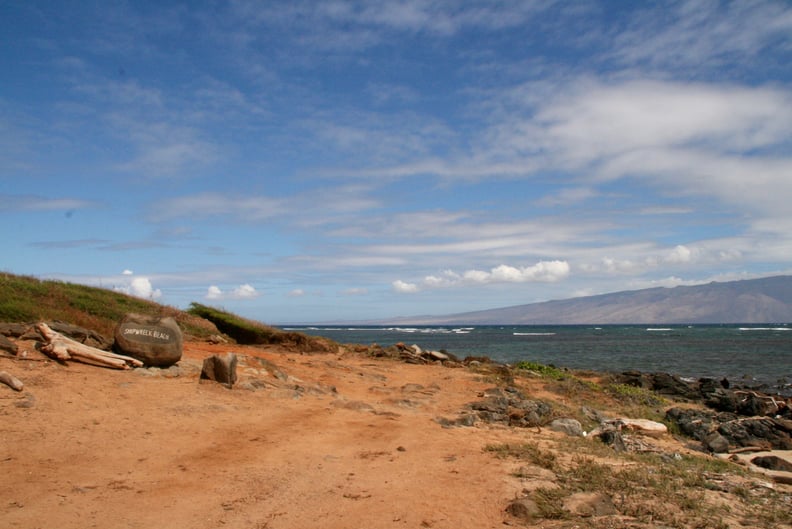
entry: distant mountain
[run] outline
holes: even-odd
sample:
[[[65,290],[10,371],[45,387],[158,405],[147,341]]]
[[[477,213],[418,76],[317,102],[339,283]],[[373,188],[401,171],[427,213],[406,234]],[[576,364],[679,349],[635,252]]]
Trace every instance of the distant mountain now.
[[[792,322],[792,276],[777,276],[767,278],[727,282],[714,282],[704,285],[668,288],[662,287],[545,302],[440,316],[421,316],[393,319],[386,321],[391,324],[459,325],[464,324],[580,324],[743,323],[781,323]]]

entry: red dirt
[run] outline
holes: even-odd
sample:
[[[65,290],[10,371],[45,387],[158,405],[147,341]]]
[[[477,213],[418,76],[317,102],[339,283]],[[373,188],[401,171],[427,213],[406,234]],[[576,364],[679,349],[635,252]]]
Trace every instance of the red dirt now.
[[[30,351],[28,360],[0,359],[0,370],[10,371],[26,384],[22,394],[0,386],[0,412],[3,424],[0,446],[0,526],[12,528],[251,528],[304,529],[310,527],[335,528],[425,527],[454,529],[500,527],[505,518],[504,505],[522,489],[518,480],[510,478],[504,462],[481,450],[488,443],[515,440],[526,434],[505,429],[443,428],[434,420],[439,416],[453,418],[489,384],[467,370],[405,364],[353,355],[301,355],[256,348],[186,343],[183,362],[197,365],[208,354],[230,352],[269,360],[291,378],[282,382],[250,361],[240,366],[241,380],[266,379],[268,386],[256,391],[199,382],[195,371],[175,378],[147,376],[137,370],[116,371],[74,363],[59,366]]]

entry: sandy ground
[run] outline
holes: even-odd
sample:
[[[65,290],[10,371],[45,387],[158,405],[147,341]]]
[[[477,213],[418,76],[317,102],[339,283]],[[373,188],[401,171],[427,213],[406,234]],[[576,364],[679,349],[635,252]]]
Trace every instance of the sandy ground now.
[[[485,444],[523,439],[527,433],[501,428],[443,428],[434,420],[440,416],[455,418],[464,404],[475,400],[483,389],[493,386],[467,370],[412,365],[351,355],[299,355],[257,348],[187,343],[179,376],[149,374],[149,370],[116,371],[75,363],[66,366],[48,361],[32,350],[27,360],[0,359],[0,369],[13,373],[26,384],[21,394],[0,385],[0,526],[11,528],[275,528],[279,529],[387,527],[474,528],[501,527],[508,518],[504,511],[507,501],[521,491],[521,483],[509,475],[508,464],[483,451]],[[231,351],[243,356],[240,383],[231,391],[215,383],[199,383],[197,369],[205,355]]]
[[[177,368],[117,371],[71,362],[65,365],[52,362],[33,349],[33,342],[20,342],[25,359],[0,357],[0,370],[12,373],[26,384],[21,393],[0,384],[0,528],[114,528],[191,529],[202,528],[277,529],[390,528],[483,529],[525,524],[506,513],[505,507],[525,490],[547,485],[548,476],[518,477],[516,460],[498,458],[483,449],[490,443],[555,443],[564,435],[544,429],[516,429],[500,426],[442,428],[437,418],[455,419],[466,404],[478,400],[493,381],[468,369],[409,364],[350,353],[300,354],[278,349],[187,343]],[[214,382],[198,381],[203,358],[229,352],[238,354],[240,379],[232,391]],[[681,443],[668,436],[661,441],[669,453],[685,450]],[[586,519],[571,520],[564,527],[595,527]],[[539,383],[525,390],[534,397],[546,397]],[[534,527],[559,527],[547,520]],[[617,527],[639,527],[628,522]]]

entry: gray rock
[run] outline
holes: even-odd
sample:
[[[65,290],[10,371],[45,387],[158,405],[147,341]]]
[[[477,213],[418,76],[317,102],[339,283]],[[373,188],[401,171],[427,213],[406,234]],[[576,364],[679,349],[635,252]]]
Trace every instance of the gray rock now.
[[[752,458],[751,463],[762,468],[777,471],[792,472],[792,462],[786,460],[780,457],[773,455],[766,455]]]
[[[18,352],[18,348],[16,344],[4,336],[5,335],[0,334],[0,351],[3,351],[15,356]]]
[[[432,360],[441,361],[447,361],[450,359],[448,355],[443,353],[439,351],[429,351],[425,353],[425,357],[426,356]]]
[[[706,411],[682,408],[670,408],[666,413],[666,419],[676,424],[682,433],[699,441],[703,441],[717,424],[714,413]]]
[[[743,415],[751,417],[756,416],[766,416],[775,414],[778,408],[771,400],[760,398],[755,392],[750,392],[739,402],[737,412]]]
[[[624,442],[621,432],[615,428],[611,428],[602,431],[597,434],[597,437],[605,444],[612,447],[617,453],[627,452],[627,448]]]
[[[507,506],[506,511],[512,516],[518,519],[530,522],[541,516],[541,511],[535,501],[528,497],[523,497],[514,500]]]
[[[575,437],[579,437],[583,436],[583,431],[582,426],[579,421],[569,418],[561,418],[551,421],[548,426],[551,430],[564,433],[569,436]]]
[[[792,438],[785,422],[767,417],[757,417],[722,423],[718,428],[718,432],[729,440],[730,444],[743,447],[752,446],[782,450],[792,450]]]
[[[729,443],[727,439],[717,432],[711,432],[703,441],[705,448],[714,453],[727,453],[729,450]]]
[[[237,380],[237,375],[236,371],[237,365],[237,356],[233,353],[228,353],[223,356],[213,355],[204,360],[200,378],[202,380],[209,380],[217,382],[231,389]]]
[[[0,322],[0,335],[3,335],[9,337],[19,338],[32,329],[32,324],[28,323],[16,323]]]
[[[174,318],[156,318],[135,314],[127,314],[117,326],[114,334],[115,340],[114,349],[119,353],[141,360],[146,366],[163,367],[171,366],[180,360],[182,355],[182,333]]]
[[[484,391],[484,399],[468,404],[467,409],[475,414],[479,420],[488,423],[502,423],[518,427],[533,427],[545,424],[549,419],[552,413],[552,408],[546,403],[527,398],[517,387],[506,386],[502,388],[491,388]]]
[[[47,324],[51,329],[76,341],[88,346],[103,350],[111,350],[113,342],[104,336],[92,330],[84,328],[79,326],[57,321],[52,321]]]

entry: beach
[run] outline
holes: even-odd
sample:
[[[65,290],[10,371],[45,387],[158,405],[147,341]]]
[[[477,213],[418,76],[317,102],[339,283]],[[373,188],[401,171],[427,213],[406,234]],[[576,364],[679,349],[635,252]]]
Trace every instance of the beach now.
[[[465,407],[504,382],[495,370],[444,367],[438,364],[412,364],[344,349],[332,353],[300,354],[284,348],[186,342],[182,360],[173,368],[117,371],[71,362],[66,365],[51,362],[25,342],[18,358],[0,357],[0,370],[11,372],[26,384],[20,393],[0,385],[0,413],[4,416],[0,449],[0,518],[8,528],[58,527],[63,529],[92,527],[185,528],[275,528],[279,529],[385,527],[480,529],[508,525],[540,527],[669,527],[613,496],[608,514],[570,511],[558,518],[522,514],[509,506],[532,490],[565,486],[564,469],[576,466],[590,448],[591,462],[620,469],[640,464],[608,453],[609,448],[592,439],[576,438],[544,427],[518,428],[497,424],[443,427],[439,418],[454,421]],[[720,506],[723,527],[770,527],[748,503],[735,502],[734,488],[788,505],[792,487],[771,482],[765,475],[733,473],[719,480],[720,489],[694,491],[704,505]],[[238,381],[230,390],[217,383],[199,380],[201,361],[208,356],[230,352],[239,356]],[[659,456],[673,458],[709,457],[683,438],[668,434],[639,441]],[[558,394],[548,390],[546,379],[528,377],[514,382],[524,393],[567,410],[581,406],[572,393]],[[553,456],[555,471],[503,452],[504,448],[528,445]],[[673,512],[674,527],[693,527],[709,514]],[[775,527],[789,527],[789,520],[778,514]]]

